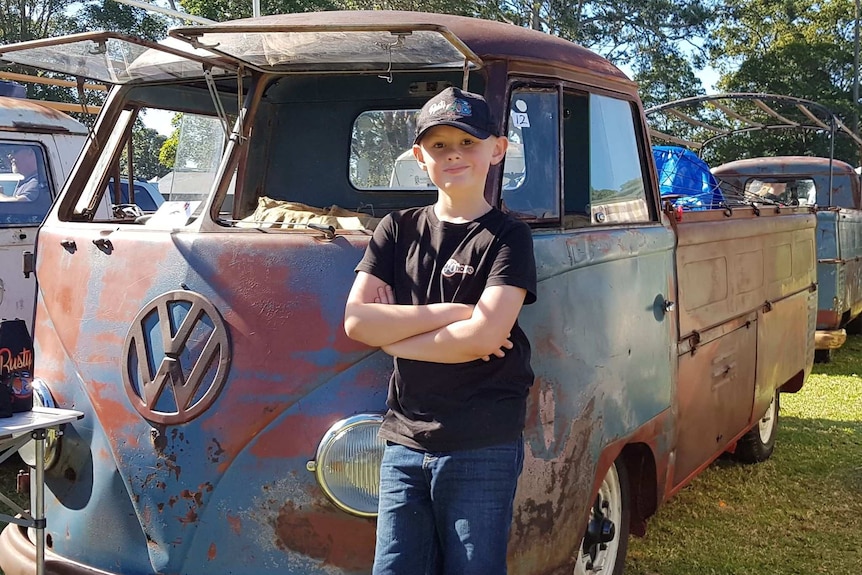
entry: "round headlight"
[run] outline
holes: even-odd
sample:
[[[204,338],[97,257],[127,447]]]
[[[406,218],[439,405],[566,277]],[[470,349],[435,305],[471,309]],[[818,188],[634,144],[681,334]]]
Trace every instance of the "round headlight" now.
[[[323,437],[318,447],[315,461],[308,462],[308,469],[314,472],[317,480],[324,492],[337,507],[349,513],[364,517],[376,517],[378,504],[380,469],[385,443],[376,436],[383,418],[379,415],[361,414],[340,421],[331,427]]]
[[[45,442],[45,470],[50,469],[57,461],[59,457],[60,447],[60,433],[55,427],[47,430]],[[31,383],[33,394],[33,407],[46,407],[55,408],[56,404],[47,386],[44,381],[37,377],[33,379]],[[31,467],[35,467],[35,442],[31,439],[18,450],[19,455],[24,462]]]

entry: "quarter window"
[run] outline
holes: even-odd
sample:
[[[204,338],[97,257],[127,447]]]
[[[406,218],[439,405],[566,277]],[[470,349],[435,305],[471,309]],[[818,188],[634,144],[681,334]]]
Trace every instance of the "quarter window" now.
[[[533,88],[525,87],[513,90],[510,102],[508,129],[509,147],[503,168],[502,204],[504,209],[522,219],[530,221],[549,221],[558,219],[560,211],[560,149],[559,126],[559,98],[557,89]]]

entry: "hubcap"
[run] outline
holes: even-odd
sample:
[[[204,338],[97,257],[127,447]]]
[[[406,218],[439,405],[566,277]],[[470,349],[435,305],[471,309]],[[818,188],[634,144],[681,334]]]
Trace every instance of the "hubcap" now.
[[[607,575],[613,573],[619,545],[619,539],[616,535],[616,526],[620,524],[622,513],[622,496],[616,466],[612,465],[603,481],[593,507],[588,526],[580,548],[580,553],[575,566],[574,575],[587,575],[600,573]]]
[[[775,405],[775,399],[774,396],[766,412],[759,422],[759,433],[761,442],[765,444],[769,442],[774,431]]]

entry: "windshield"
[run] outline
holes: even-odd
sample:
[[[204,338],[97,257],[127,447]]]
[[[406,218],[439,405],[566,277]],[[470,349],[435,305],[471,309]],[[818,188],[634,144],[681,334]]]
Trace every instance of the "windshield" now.
[[[315,30],[310,31],[262,30],[258,27],[243,29],[236,26],[226,27],[211,26],[203,28],[184,28],[173,30],[171,35],[186,39],[198,47],[214,53],[221,53],[252,67],[269,72],[306,71],[376,71],[387,74],[394,71],[463,68],[466,62],[475,68],[480,62],[478,57],[451,35],[438,30]]]

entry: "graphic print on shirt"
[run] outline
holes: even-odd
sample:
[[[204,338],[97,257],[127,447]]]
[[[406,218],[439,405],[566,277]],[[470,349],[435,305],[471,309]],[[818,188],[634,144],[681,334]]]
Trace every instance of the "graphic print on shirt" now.
[[[444,266],[441,273],[445,277],[451,277],[456,274],[471,275],[475,273],[475,270],[473,266],[466,264],[461,264],[451,257]]]

